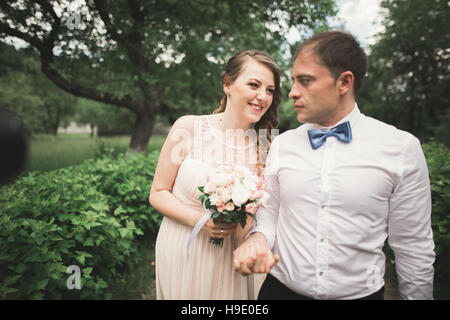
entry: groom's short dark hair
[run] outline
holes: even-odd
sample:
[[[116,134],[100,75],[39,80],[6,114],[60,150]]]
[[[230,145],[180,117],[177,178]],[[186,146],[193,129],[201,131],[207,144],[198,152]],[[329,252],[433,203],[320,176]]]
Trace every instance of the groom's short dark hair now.
[[[304,49],[312,49],[312,53],[315,54],[321,64],[328,68],[331,74],[337,79],[342,72],[347,71],[351,71],[354,76],[354,92],[357,93],[361,86],[363,78],[367,72],[367,57],[364,51],[360,46],[358,42],[351,34],[339,31],[327,31],[316,34],[299,45],[293,57],[293,64],[298,56]]]

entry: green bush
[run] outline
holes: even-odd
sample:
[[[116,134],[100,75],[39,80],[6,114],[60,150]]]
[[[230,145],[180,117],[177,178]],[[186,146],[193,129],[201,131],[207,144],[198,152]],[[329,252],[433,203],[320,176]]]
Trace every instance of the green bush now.
[[[0,299],[103,299],[115,298],[116,288],[126,287],[126,275],[137,268],[142,272],[151,272],[151,266],[148,262],[148,270],[141,270],[140,266],[150,250],[148,238],[153,238],[162,217],[148,204],[148,195],[159,154],[157,151],[147,154],[119,155],[117,159],[106,157],[96,160],[89,160],[80,165],[43,173],[35,172],[21,178],[11,185],[2,187],[0,191]],[[70,265],[80,266],[81,276],[81,290],[74,289],[69,290],[67,286],[68,279],[72,274],[66,272]]]
[[[433,140],[428,143],[423,145],[423,149],[426,157],[431,181],[432,203],[432,219],[433,235],[436,247],[435,278],[435,296],[440,299],[450,299],[450,277],[448,273],[450,269],[450,193],[450,150],[444,145]]]

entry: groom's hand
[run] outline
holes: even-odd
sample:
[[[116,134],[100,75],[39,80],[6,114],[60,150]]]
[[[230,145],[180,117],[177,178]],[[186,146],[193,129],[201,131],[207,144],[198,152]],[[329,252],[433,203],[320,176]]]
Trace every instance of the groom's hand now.
[[[248,239],[239,247],[234,252],[234,269],[243,275],[247,276],[253,273],[270,273],[271,268],[279,261],[279,257],[273,254],[268,246],[264,235],[257,232],[248,237]]]

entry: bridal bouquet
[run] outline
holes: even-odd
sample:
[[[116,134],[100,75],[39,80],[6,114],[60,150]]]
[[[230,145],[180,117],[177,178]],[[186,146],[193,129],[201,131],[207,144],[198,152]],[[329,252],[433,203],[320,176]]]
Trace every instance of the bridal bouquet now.
[[[258,208],[266,202],[268,198],[268,194],[266,191],[266,185],[263,174],[258,176],[257,171],[252,171],[246,167],[241,165],[234,166],[221,166],[217,168],[207,177],[205,185],[198,188],[202,194],[199,198],[215,223],[222,222],[238,222],[244,228],[246,224],[246,220],[247,216],[254,216]],[[223,246],[223,239],[211,238],[209,241],[221,247]]]

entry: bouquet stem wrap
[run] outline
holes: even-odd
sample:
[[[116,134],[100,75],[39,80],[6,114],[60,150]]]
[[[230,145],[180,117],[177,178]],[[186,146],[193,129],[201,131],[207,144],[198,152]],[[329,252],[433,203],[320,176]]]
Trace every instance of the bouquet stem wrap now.
[[[197,235],[206,223],[211,216],[211,214],[208,209],[207,211],[204,205],[204,207],[207,213],[197,222],[192,231],[188,241],[187,248],[187,260],[189,260],[189,249],[193,241]]]

